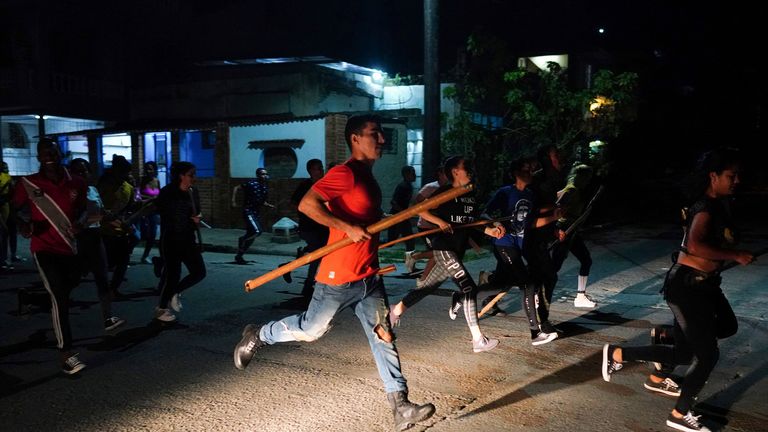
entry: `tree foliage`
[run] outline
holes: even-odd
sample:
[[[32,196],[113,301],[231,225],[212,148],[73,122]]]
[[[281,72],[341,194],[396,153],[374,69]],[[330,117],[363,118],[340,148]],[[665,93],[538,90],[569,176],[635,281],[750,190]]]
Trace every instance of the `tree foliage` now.
[[[608,142],[620,134],[623,125],[634,119],[638,74],[631,72],[616,73],[606,69],[597,70],[590,78],[591,86],[575,83],[569,77],[568,70],[553,62],[548,63],[546,70],[541,70],[532,65],[523,68],[511,63],[516,57],[497,39],[477,35],[470,37],[467,46],[467,70],[459,74],[456,86],[445,90],[444,95],[461,105],[460,113],[449,121],[442,141],[444,153],[461,153],[477,159],[478,164],[495,169],[482,169],[480,173],[494,178],[487,183],[499,184],[504,168],[510,160],[520,156],[532,154],[539,145],[556,144],[565,155],[573,155],[578,150],[584,151],[588,140],[596,137]]]

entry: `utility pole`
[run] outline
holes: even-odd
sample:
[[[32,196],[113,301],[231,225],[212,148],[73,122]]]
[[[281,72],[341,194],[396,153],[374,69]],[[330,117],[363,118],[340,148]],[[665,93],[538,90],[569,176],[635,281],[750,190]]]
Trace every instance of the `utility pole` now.
[[[439,25],[439,0],[424,0],[424,126],[422,162],[422,182],[426,183],[436,179],[434,173],[440,162],[440,85],[438,47]]]

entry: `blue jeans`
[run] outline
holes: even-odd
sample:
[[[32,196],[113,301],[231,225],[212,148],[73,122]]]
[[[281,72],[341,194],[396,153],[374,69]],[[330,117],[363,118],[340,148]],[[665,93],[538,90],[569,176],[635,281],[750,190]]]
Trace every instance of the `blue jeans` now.
[[[310,342],[319,339],[330,329],[333,318],[342,310],[352,306],[367,336],[378,371],[387,393],[407,390],[406,381],[401,371],[399,355],[393,342],[385,342],[376,331],[392,335],[388,317],[389,309],[384,285],[380,276],[372,276],[365,279],[340,285],[317,284],[306,312],[267,323],[261,328],[260,339],[270,345],[278,342],[299,341]]]

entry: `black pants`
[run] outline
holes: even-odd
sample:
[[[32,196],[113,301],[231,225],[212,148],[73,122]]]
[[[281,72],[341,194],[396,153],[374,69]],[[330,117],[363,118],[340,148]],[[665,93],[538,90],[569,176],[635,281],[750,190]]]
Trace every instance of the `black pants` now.
[[[89,272],[93,274],[101,307],[102,317],[105,320],[111,317],[111,308],[112,294],[110,290],[108,276],[108,264],[106,251],[99,228],[89,228],[82,231],[77,237],[78,251],[78,257],[80,261],[81,274],[84,275]]]
[[[300,236],[307,244],[303,250],[304,254],[309,253],[326,246],[329,234],[327,230],[307,230],[300,232]],[[315,281],[316,274],[321,260],[318,259],[311,262],[308,268],[306,279],[303,285],[302,291],[302,295],[307,298],[311,298],[314,291]]]
[[[516,247],[506,246],[495,246],[494,250],[494,254],[497,260],[497,266],[491,281],[491,285],[498,286],[503,286],[502,290],[507,290],[512,286],[516,286],[520,287],[522,298],[522,305],[525,311],[528,321],[530,331],[539,332],[539,319],[535,304],[535,296],[537,292],[537,287],[532,281],[522,258],[522,253],[520,249]],[[480,287],[481,290],[480,297],[485,297],[489,292],[484,287]]]
[[[547,246],[554,237],[553,227],[543,227],[545,228],[534,230],[529,230],[526,234],[524,250],[524,255],[528,263],[532,283],[536,286],[539,294],[538,316],[541,323],[547,322],[549,315],[549,305],[551,304],[554,288],[558,280],[557,271]]]
[[[159,214],[154,213],[146,216],[142,218],[141,233],[142,238],[145,240],[145,244],[141,260],[147,259],[151,251],[154,246],[156,238],[157,227],[159,226]]]
[[[81,268],[78,264],[78,258],[74,255],[64,255],[41,251],[33,255],[44,286],[50,296],[52,305],[51,310],[53,330],[57,340],[57,347],[60,351],[65,352],[71,350],[72,339],[69,318],[69,312],[70,292],[79,284]]]
[[[552,254],[553,265],[557,273],[559,272],[570,251],[580,262],[579,276],[589,276],[592,263],[591,255],[582,238],[578,232],[573,232],[565,242],[559,242],[553,247]]]
[[[237,254],[241,256],[246,252],[253,243],[257,237],[261,235],[262,231],[259,215],[254,213],[244,213],[245,229],[246,230],[245,234],[238,239],[238,249]]]
[[[388,242],[394,241],[402,236],[403,237],[413,234],[410,218],[392,226],[388,230]],[[415,249],[415,239],[411,239],[404,242],[407,251],[411,251]]]
[[[628,361],[636,360],[653,361],[664,364],[691,365],[681,386],[681,394],[675,407],[678,412],[687,413],[691,408],[696,397],[703,387],[719,359],[719,351],[717,339],[731,336],[738,331],[738,323],[735,315],[720,287],[720,275],[704,273],[686,266],[675,264],[670,271],[664,286],[667,302],[675,318],[675,345],[658,345],[622,348],[623,358]]]
[[[113,272],[110,284],[110,290],[117,292],[124,279],[129,263],[131,250],[135,244],[133,239],[135,238],[132,234],[119,236],[104,235],[103,240],[106,251],[109,266]]]
[[[159,307],[164,309],[168,308],[168,303],[173,296],[184,291],[204,279],[206,275],[206,267],[199,246],[196,244],[192,233],[189,238],[177,239],[161,237],[160,242],[161,251],[164,263],[159,285],[160,293]],[[189,273],[181,280],[181,266],[183,262]]]

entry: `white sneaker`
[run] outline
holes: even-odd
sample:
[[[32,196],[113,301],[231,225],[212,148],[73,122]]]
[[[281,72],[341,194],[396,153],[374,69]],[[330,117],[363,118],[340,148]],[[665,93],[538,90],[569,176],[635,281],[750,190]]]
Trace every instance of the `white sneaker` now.
[[[489,339],[484,336],[479,340],[473,342],[473,353],[477,353],[489,351],[497,347],[499,343],[499,339]]]
[[[593,301],[583,292],[579,292],[576,297],[574,301],[574,306],[578,308],[592,308],[596,307],[597,303]]]
[[[183,306],[180,297],[180,293],[176,293],[178,294],[174,294],[169,303],[170,308],[174,310],[175,312],[179,312],[182,310]]]
[[[545,344],[550,342],[558,338],[558,333],[545,333],[540,331],[535,338],[532,339],[532,345],[536,346]]]
[[[170,309],[166,309],[157,307],[155,309],[155,319],[164,322],[173,322],[176,320],[176,316],[172,313],[171,313]]]
[[[416,268],[416,259],[413,258],[413,253],[414,255],[415,251],[406,251],[405,254],[405,266],[408,273],[412,273],[415,272]]]

